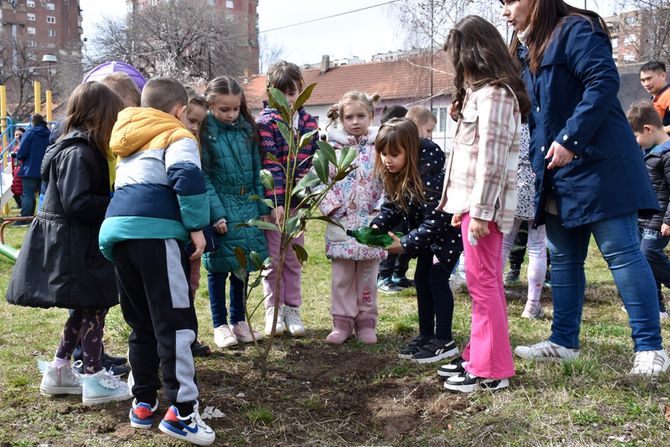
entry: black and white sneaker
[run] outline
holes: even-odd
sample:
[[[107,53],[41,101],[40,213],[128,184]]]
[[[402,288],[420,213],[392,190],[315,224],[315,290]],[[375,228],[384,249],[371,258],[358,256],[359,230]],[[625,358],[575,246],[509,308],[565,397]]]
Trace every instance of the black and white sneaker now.
[[[414,354],[418,353],[426,344],[430,342],[431,338],[430,336],[419,335],[413,339],[406,345],[400,349],[398,354],[398,358],[403,359],[412,359]]]
[[[479,389],[489,390],[491,391],[509,387],[509,381],[507,378],[501,379],[488,379],[475,376],[467,372],[465,373],[450,377],[444,382],[444,387],[449,390],[467,393],[473,392]]]
[[[423,346],[421,350],[412,356],[412,360],[417,363],[423,364],[436,362],[446,358],[449,358],[459,354],[458,348],[453,340],[442,340],[434,338]]]
[[[445,378],[459,375],[465,372],[464,366],[468,363],[460,356],[448,363],[437,368],[437,374],[441,377]]]

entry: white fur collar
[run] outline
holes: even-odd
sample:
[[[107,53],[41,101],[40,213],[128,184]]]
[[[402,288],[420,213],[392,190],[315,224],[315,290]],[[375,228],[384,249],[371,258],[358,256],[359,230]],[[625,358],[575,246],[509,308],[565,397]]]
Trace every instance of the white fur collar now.
[[[344,129],[340,127],[341,128],[330,128],[328,131],[328,140],[344,145],[349,145],[356,144],[355,138],[344,131]],[[363,137],[366,143],[374,143],[378,132],[378,127],[374,126],[370,126],[367,135]]]

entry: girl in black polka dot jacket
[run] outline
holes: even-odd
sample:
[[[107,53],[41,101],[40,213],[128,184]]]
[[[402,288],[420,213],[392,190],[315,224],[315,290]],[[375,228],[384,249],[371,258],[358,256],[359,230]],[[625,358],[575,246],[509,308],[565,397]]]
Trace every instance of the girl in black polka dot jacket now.
[[[417,258],[415,275],[419,320],[419,335],[400,350],[399,357],[409,359],[419,363],[430,363],[458,355],[459,351],[452,338],[453,296],[449,286],[449,278],[462,250],[460,229],[451,226],[451,215],[435,210],[441,199],[444,176],[445,155],[441,148],[427,138],[421,139],[417,125],[412,120],[395,118],[385,123],[380,129],[375,142],[376,158],[375,169],[383,181],[386,201],[377,217],[371,222],[371,226],[388,231],[404,218],[410,233],[400,238],[389,232],[395,241],[387,250],[391,253],[404,253]]]

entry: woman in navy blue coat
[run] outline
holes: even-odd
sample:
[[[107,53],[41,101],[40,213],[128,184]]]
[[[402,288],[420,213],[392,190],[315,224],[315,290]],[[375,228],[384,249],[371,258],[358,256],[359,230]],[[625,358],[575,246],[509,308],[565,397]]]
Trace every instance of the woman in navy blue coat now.
[[[670,361],[662,347],[658,303],[653,275],[639,248],[637,232],[637,215],[658,208],[639,148],[618,100],[619,74],[612,58],[612,49],[606,25],[597,14],[569,6],[562,0],[501,0],[508,23],[516,29],[510,49],[520,60],[532,106],[528,119],[531,132],[531,162],[536,175],[536,225],[545,223],[552,260],[552,287],[554,302],[552,333],[548,340],[535,345],[517,347],[515,353],[522,358],[559,361],[579,357],[579,334],[585,286],[584,264],[591,234],[607,262],[628,311],[636,355],[631,374],[656,375],[668,369]]]

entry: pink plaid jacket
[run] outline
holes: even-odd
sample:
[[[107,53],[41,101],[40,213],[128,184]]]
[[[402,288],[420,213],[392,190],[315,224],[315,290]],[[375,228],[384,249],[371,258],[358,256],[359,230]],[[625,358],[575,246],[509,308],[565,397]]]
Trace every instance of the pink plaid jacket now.
[[[487,85],[476,90],[468,89],[454,140],[453,149],[447,166],[442,197],[438,209],[449,213],[460,214],[469,212],[472,217],[495,222],[502,233],[511,232],[516,210],[517,194],[517,176],[521,119],[517,100],[511,89]]]

